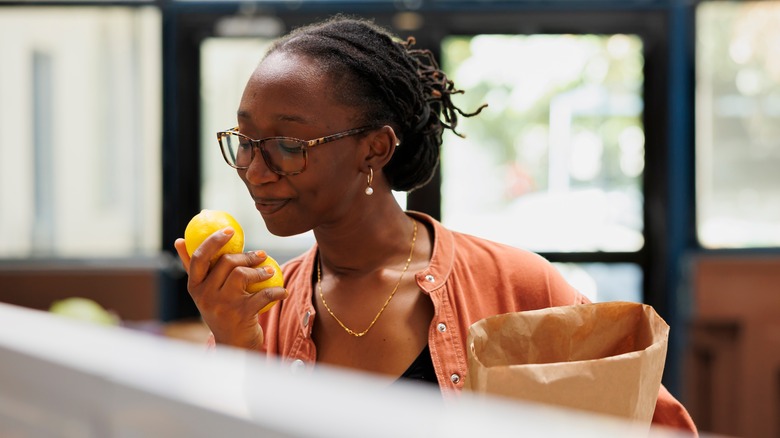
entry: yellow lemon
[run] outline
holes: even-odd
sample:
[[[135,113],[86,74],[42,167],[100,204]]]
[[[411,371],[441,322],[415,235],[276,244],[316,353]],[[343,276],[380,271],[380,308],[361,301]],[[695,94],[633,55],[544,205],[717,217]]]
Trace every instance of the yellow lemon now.
[[[187,252],[191,257],[196,248],[201,245],[205,239],[215,232],[229,226],[236,230],[233,236],[213,257],[211,261],[212,266],[222,254],[239,253],[243,252],[244,246],[244,233],[242,227],[230,214],[224,211],[204,209],[191,219],[185,230],[184,236]],[[248,287],[248,292],[255,293],[263,289],[271,287],[284,287],[284,280],[282,271],[278,263],[268,255],[264,262],[255,267],[271,266],[274,270],[274,274],[270,279],[253,284]],[[267,312],[278,301],[274,301],[265,306],[259,313]]]
[[[251,293],[256,293],[263,289],[271,287],[284,287],[284,279],[282,271],[279,265],[271,256],[267,256],[264,262],[263,262],[255,267],[260,267],[269,266],[274,269],[274,273],[272,277],[264,281],[252,284],[248,287],[247,291]],[[263,313],[267,311],[279,301],[273,301],[261,309],[259,313]]]
[[[235,232],[231,238],[213,257],[210,262],[213,265],[222,254],[237,253],[243,252],[244,244],[244,233],[242,228],[238,222],[228,213],[224,211],[204,209],[193,217],[188,224],[185,230],[184,236],[186,248],[189,255],[192,256],[193,252],[202,244],[205,239],[215,232],[229,226],[233,228]]]

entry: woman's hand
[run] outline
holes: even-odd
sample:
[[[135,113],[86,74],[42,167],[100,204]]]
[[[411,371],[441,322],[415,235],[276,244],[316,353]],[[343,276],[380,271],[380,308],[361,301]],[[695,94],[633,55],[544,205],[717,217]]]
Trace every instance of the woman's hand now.
[[[241,348],[257,350],[262,346],[264,337],[257,319],[258,312],[270,302],[287,298],[286,289],[278,287],[264,289],[256,293],[250,293],[245,290],[251,284],[266,280],[273,275],[273,268],[253,268],[265,260],[266,254],[262,251],[222,255],[212,267],[209,261],[230,238],[234,232],[230,227],[211,234],[189,257],[183,238],[177,239],[174,245],[185,269],[189,275],[187,288],[203,319],[212,332],[216,342]]]

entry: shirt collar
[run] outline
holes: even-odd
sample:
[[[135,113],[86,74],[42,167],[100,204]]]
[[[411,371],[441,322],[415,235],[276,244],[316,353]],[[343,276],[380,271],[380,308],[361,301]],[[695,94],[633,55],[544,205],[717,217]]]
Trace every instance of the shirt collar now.
[[[431,258],[427,268],[415,274],[418,286],[426,293],[430,293],[435,290],[443,286],[447,281],[452,270],[454,259],[455,247],[454,236],[452,232],[444,227],[441,223],[424,213],[414,211],[410,211],[406,213],[427,226],[432,233],[433,244]]]
[[[453,232],[429,215],[421,212],[413,211],[406,211],[408,215],[425,225],[432,234],[433,242],[431,260],[426,268],[415,273],[416,282],[423,292],[429,293],[443,286],[447,281],[452,270],[455,256],[455,242]],[[311,285],[313,279],[318,247],[316,242],[311,249],[303,256],[301,269],[303,274],[299,278]],[[305,296],[301,293],[300,297]]]

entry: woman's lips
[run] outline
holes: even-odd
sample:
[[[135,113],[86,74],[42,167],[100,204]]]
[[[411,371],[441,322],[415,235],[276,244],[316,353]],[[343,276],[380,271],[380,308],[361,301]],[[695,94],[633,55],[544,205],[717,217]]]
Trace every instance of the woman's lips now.
[[[264,215],[269,215],[274,213],[278,211],[284,207],[289,201],[289,199],[256,199],[255,205],[257,210]]]

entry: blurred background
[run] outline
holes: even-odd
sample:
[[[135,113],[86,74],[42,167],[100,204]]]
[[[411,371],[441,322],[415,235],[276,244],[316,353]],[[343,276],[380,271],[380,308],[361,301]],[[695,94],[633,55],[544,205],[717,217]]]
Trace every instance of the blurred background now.
[[[0,1],[0,301],[43,310],[65,297],[88,297],[112,312],[124,325],[200,340],[203,334],[172,244],[200,208],[229,210],[245,228],[248,249],[265,249],[282,262],[306,250],[314,242],[311,233],[281,239],[268,233],[237,175],[222,160],[214,133],[235,126],[235,111],[245,83],[270,41],[294,27],[340,12],[370,17],[402,36],[415,35],[418,47],[430,49],[459,88],[466,90],[455,102],[467,111],[488,102],[481,116],[460,121],[465,138],[445,136],[441,166],[428,187],[396,197],[406,208],[427,212],[451,228],[536,251],[553,261],[570,281],[594,301],[627,300],[651,304],[672,327],[664,384],[687,405],[701,431],[749,437],[780,437],[780,133],[780,1],[589,0],[495,0],[71,1]]]

